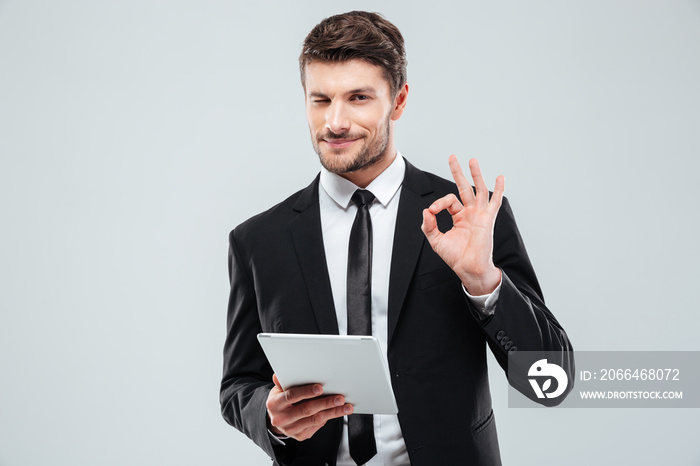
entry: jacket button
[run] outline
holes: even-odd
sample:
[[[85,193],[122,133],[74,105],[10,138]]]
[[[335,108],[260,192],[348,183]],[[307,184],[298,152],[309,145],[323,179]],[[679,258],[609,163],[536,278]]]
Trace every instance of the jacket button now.
[[[501,340],[500,342],[502,346],[504,346],[508,343],[509,339],[507,336],[504,336]]]
[[[517,351],[519,349],[515,346],[511,347],[508,351],[508,353],[513,353]]]
[[[500,341],[505,335],[505,331],[504,330],[500,330],[496,335],[496,339]]]
[[[513,346],[513,342],[512,341],[508,341],[504,346],[505,349],[508,350]]]

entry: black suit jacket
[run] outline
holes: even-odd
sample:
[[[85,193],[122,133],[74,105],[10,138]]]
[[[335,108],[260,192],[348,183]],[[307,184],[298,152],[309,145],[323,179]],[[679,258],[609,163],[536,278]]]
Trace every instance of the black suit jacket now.
[[[506,369],[508,351],[573,351],[565,332],[547,308],[506,198],[503,202],[494,227],[494,264],[503,270],[502,285],[495,314],[484,319],[470,304],[456,275],[432,249],[421,231],[422,210],[444,195],[457,192],[456,184],[417,169],[407,162],[398,211],[391,265],[388,305],[388,361],[399,412],[399,420],[412,465],[499,465],[500,457],[487,375],[486,342],[502,367]],[[318,197],[319,177],[310,185],[269,210],[254,217],[234,229],[230,235],[229,268],[231,284],[224,355],[224,367],[220,398],[223,418],[253,440],[280,465],[335,465],[342,427],[341,419],[330,421],[310,439],[302,442],[287,439],[286,446],[272,446],[266,426],[266,402],[273,372],[255,336],[261,332],[338,334],[338,328],[323,245]],[[451,227],[451,218],[445,211],[438,216],[438,225],[443,232]]]

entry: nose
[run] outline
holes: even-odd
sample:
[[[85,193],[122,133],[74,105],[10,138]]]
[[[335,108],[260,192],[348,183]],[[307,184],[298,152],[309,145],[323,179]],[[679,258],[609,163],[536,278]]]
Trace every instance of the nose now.
[[[347,110],[343,104],[343,102],[337,102],[337,101],[330,104],[326,114],[326,122],[325,127],[335,134],[340,134],[349,130],[350,126],[350,121],[348,115]]]

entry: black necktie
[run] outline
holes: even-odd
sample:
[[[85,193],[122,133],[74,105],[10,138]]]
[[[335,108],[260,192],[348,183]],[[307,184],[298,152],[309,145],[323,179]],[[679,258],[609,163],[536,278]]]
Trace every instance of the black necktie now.
[[[369,207],[375,197],[370,191],[358,189],[352,196],[352,201],[359,207],[351,230],[348,254],[347,289],[347,335],[371,335],[371,275],[372,253],[372,228]],[[374,435],[373,414],[353,414],[348,417],[349,445],[350,454],[357,465],[363,465],[377,453]]]

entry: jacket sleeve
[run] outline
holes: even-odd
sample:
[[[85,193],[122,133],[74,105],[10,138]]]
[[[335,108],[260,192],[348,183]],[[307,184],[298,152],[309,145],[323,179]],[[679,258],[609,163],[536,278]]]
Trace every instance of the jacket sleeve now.
[[[263,331],[260,322],[254,284],[250,267],[246,264],[237,247],[234,229],[229,236],[229,265],[230,291],[227,316],[227,333],[224,346],[223,359],[223,374],[220,392],[220,400],[222,415],[226,421],[251,439],[279,464],[285,464],[286,460],[294,454],[296,443],[293,439],[285,440],[285,445],[273,445],[267,427],[267,416],[266,403],[269,392],[273,386],[272,379],[273,372],[257,339],[257,334]]]
[[[508,375],[509,382],[526,396],[536,402],[547,405],[558,405],[574,386],[570,383],[564,396],[554,399],[542,400],[535,398],[527,379],[527,368],[513,368],[508,372],[509,354],[519,351],[537,352],[555,359],[549,361],[560,365],[566,372],[569,380],[573,382],[574,367],[573,348],[565,331],[545,304],[543,295],[516,224],[508,200],[504,197],[496,222],[494,232],[494,264],[502,270],[503,274],[501,288],[494,313],[486,318],[479,317],[489,345],[498,362]],[[472,308],[473,313],[479,312]]]

